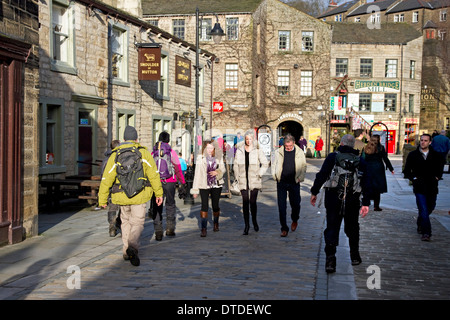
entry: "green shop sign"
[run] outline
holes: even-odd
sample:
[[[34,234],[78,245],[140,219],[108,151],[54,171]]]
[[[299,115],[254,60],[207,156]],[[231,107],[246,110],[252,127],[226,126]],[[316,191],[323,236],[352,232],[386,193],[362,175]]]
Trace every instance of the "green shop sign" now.
[[[354,84],[355,90],[355,91],[372,92],[399,92],[400,88],[399,89],[400,82],[398,81],[370,81],[356,80]]]

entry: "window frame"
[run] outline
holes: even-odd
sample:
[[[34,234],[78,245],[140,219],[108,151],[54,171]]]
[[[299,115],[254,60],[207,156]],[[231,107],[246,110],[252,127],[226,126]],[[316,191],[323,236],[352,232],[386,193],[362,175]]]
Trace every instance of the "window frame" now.
[[[169,100],[170,98],[170,93],[169,89],[170,81],[170,76],[169,72],[170,64],[170,59],[169,52],[165,51],[166,50],[161,50],[161,71],[160,80],[158,80],[157,85],[157,98],[161,100]]]
[[[291,49],[291,31],[289,30],[279,30],[278,33],[278,51],[284,51],[282,52],[290,51]]]
[[[65,134],[64,126],[65,112],[64,99],[42,97],[39,102],[39,170],[39,175],[62,173],[66,172],[66,168],[64,163],[64,132]],[[52,166],[47,164],[47,151],[48,149],[47,140],[49,117],[48,119],[49,114],[48,107],[51,106],[57,107],[56,118],[49,121],[55,123],[54,142],[54,149],[52,153],[55,155],[55,162]]]
[[[238,91],[239,83],[239,67],[238,63],[226,63],[225,66],[225,91]]]
[[[239,18],[237,17],[227,17],[226,20],[226,32],[227,40],[234,41],[239,40]]]
[[[290,96],[290,70],[286,69],[281,69],[277,70],[277,96],[283,97],[288,96]]]
[[[74,4],[68,1],[62,0],[52,0],[50,7],[50,15],[51,23],[49,39],[49,49],[51,60],[51,65],[50,67],[52,71],[77,75],[76,60],[76,46],[75,39],[76,41],[75,26],[75,13]],[[67,17],[63,17],[60,19],[65,19],[66,27],[67,31],[65,33],[60,30],[55,30],[54,23],[54,15],[57,8],[65,10]],[[56,52],[56,36],[58,35],[67,37],[65,51],[66,51],[64,59],[55,57]],[[65,26],[62,24],[61,29]]]
[[[385,59],[385,78],[396,78],[398,77],[397,72],[398,74],[398,59]]]
[[[360,71],[359,73],[361,78],[371,78],[373,73],[373,59],[369,58],[360,58]],[[370,60],[370,69],[368,68],[368,64]],[[364,72],[364,70],[367,70],[367,72]]]
[[[387,112],[396,112],[397,108],[397,94],[386,93],[384,96],[384,111]],[[391,108],[389,105],[389,101],[393,102],[392,103]]]
[[[313,71],[311,70],[302,70],[300,74],[301,74],[300,83],[300,96],[312,96],[313,94]]]
[[[111,83],[115,85],[126,86],[130,86],[129,79],[129,27],[128,27],[121,23],[109,21],[109,46],[110,50],[109,55],[110,59],[109,66],[111,74]],[[122,61],[119,67],[120,76],[115,76],[113,71],[114,65],[113,56],[114,52],[113,41],[115,36],[115,32],[119,32],[119,38],[121,41],[121,43],[118,41],[121,46],[121,51],[116,53],[118,55],[122,55]]]
[[[302,31],[302,52],[306,52],[310,53],[314,52],[314,31]],[[309,40],[304,39],[309,36],[311,40],[307,41]],[[307,45],[305,45],[309,42],[311,43]],[[308,49],[309,48],[311,49]]]
[[[348,58],[336,58],[336,64],[335,69],[336,77],[340,77],[340,74],[343,73],[343,77],[344,76],[348,74]],[[340,69],[343,69],[344,63],[341,63],[337,61],[339,60],[343,60],[342,62],[346,61],[345,62],[345,72],[341,72]],[[338,69],[339,67],[339,71]]]
[[[178,38],[184,40],[185,40],[186,24],[185,19],[172,19],[172,34]]]
[[[366,112],[366,111],[369,112],[371,111],[372,95],[369,93],[360,93],[359,96],[359,100],[358,105],[359,111]],[[362,102],[367,102],[367,104],[362,104]],[[363,107],[364,105],[364,109]]]

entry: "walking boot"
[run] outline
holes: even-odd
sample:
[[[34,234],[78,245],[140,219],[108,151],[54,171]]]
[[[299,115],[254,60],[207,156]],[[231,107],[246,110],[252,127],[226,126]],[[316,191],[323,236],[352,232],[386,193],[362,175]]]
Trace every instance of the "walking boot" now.
[[[332,256],[327,256],[326,258],[326,262],[325,269],[327,273],[334,273],[336,270],[336,258],[333,254]]]
[[[140,264],[140,260],[138,254],[138,250],[130,246],[130,247],[127,248],[126,253],[127,254],[131,264],[134,266],[139,266]]]
[[[215,232],[219,231],[219,221],[220,211],[216,212],[213,212],[214,220],[214,227],[213,231]]]
[[[259,231],[259,227],[257,221],[257,217],[256,213],[252,213],[252,221],[255,232],[258,232]]]
[[[116,222],[116,216],[115,218],[116,212],[114,211],[109,211],[108,214],[109,229],[109,233],[110,237],[115,237],[117,233]]]
[[[248,211],[246,214],[244,211],[243,216],[244,214],[244,220],[245,226],[244,230],[243,235],[248,235],[249,227],[250,229],[249,222],[249,215]]]
[[[350,253],[351,263],[353,266],[358,265],[362,263],[362,260],[360,256],[359,251],[355,251]]]
[[[202,225],[201,232],[201,237],[206,237],[207,233],[207,222],[208,212],[206,211],[200,211],[201,221],[201,227]]]

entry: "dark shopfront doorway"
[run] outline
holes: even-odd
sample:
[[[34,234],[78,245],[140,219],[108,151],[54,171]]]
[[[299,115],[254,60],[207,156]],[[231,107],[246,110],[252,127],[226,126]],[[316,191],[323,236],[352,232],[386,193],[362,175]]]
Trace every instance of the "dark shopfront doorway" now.
[[[289,121],[285,121],[281,123],[280,124],[277,128],[278,132],[278,139],[279,139],[283,136],[289,133],[295,137],[296,144],[300,140],[300,136],[304,135],[304,130],[303,126],[299,123],[295,121]]]

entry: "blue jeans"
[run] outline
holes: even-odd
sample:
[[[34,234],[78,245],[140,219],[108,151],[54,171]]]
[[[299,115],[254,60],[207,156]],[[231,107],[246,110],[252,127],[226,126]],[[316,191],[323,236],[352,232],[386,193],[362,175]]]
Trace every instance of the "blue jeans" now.
[[[277,182],[277,197],[279,213],[279,217],[281,226],[281,231],[290,231],[286,221],[287,201],[287,196],[289,193],[289,202],[292,210],[291,214],[291,218],[293,222],[297,222],[299,218],[301,197],[300,196],[300,184],[298,183],[293,184],[291,183]]]
[[[431,236],[431,225],[429,216],[435,208],[436,204],[437,194],[424,194],[416,193],[416,202],[418,209],[418,214],[417,225],[423,235],[424,234]]]

